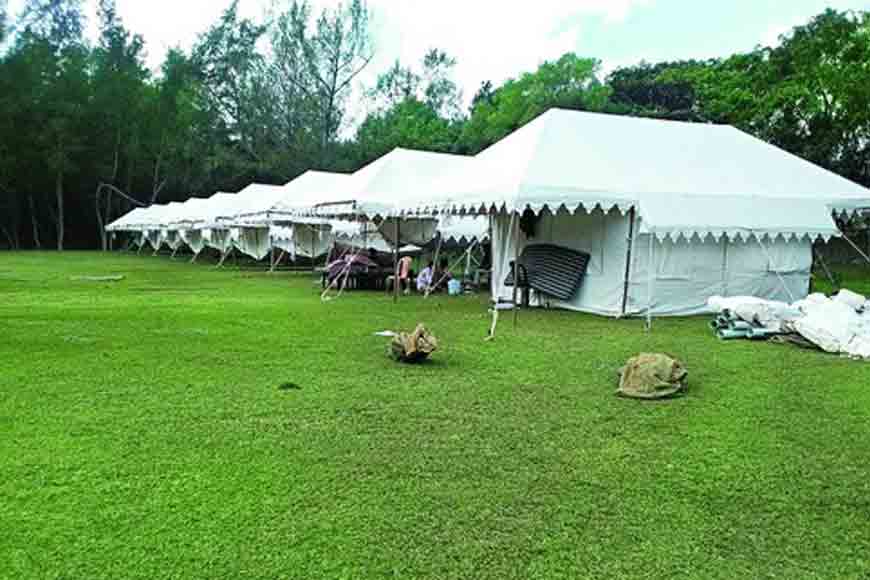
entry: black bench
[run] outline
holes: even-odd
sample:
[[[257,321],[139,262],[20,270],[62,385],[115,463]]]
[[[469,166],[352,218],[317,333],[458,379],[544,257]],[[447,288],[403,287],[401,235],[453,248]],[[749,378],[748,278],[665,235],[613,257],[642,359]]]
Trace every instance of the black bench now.
[[[529,290],[533,290],[544,296],[563,301],[569,301],[576,295],[586,274],[591,256],[588,253],[550,244],[532,244],[525,248],[519,258],[519,279],[518,288],[522,290],[522,305],[529,306]],[[510,287],[514,285],[516,266],[513,260],[505,284]]]

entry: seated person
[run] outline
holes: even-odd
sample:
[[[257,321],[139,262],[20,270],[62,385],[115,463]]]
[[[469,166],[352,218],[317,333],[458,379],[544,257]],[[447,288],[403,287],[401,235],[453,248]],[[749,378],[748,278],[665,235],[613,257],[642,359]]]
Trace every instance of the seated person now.
[[[417,277],[416,281],[417,291],[422,293],[426,292],[429,287],[433,282],[434,270],[434,262],[430,261]]]
[[[400,259],[397,265],[395,274],[388,277],[386,286],[388,292],[394,289],[395,280],[398,279],[400,288],[406,294],[410,293],[411,287],[411,282],[413,278],[413,272],[411,268],[413,261],[411,257],[405,256]]]
[[[410,256],[404,256],[399,261],[397,274],[400,286],[406,294],[410,292],[411,284],[411,269],[413,261]]]

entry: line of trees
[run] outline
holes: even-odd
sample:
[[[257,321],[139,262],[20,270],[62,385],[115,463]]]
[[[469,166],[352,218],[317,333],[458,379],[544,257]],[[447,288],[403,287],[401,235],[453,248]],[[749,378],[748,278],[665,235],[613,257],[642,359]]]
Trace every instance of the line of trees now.
[[[235,1],[188,51],[169,50],[157,75],[144,66],[145,41],[122,23],[113,0],[99,0],[99,37],[92,46],[85,38],[81,0],[28,0],[22,14],[8,16],[5,0],[0,0],[0,207],[0,244],[13,248],[105,247],[102,225],[137,205],[178,201],[220,190],[233,191],[252,182],[285,183],[308,169],[353,171],[397,146],[474,155],[551,107],[700,122],[727,123],[870,187],[870,13],[826,11],[782,38],[779,45],[715,60],[650,63],[621,68],[602,78],[600,61],[570,53],[498,86],[484,82],[465,111],[463,94],[453,78],[456,58],[434,48],[417,63],[395,63],[360,93],[357,89],[375,54],[365,0],[353,0],[315,14],[305,0],[281,0],[265,24],[240,17]],[[368,111],[359,124],[350,117],[358,110]],[[352,138],[346,138],[348,126],[357,127]]]

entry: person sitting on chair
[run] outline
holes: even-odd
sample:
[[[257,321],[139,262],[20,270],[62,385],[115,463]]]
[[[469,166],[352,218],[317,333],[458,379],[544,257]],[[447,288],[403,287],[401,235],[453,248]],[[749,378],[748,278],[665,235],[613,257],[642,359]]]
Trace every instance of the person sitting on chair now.
[[[416,281],[417,291],[423,293],[425,293],[433,281],[434,271],[434,262],[430,261],[417,277]]]
[[[399,261],[397,275],[400,286],[406,295],[410,292],[411,286],[411,269],[413,261],[410,256],[404,256]]]

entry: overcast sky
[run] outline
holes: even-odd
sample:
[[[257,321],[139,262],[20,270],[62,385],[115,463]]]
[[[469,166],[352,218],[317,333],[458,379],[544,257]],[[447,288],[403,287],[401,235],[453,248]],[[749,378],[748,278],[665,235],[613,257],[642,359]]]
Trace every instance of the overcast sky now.
[[[484,80],[499,83],[569,51],[603,60],[605,72],[621,65],[646,61],[715,57],[752,49],[755,45],[775,43],[778,35],[829,7],[840,9],[870,9],[870,0],[370,0],[378,56],[362,82],[370,83],[375,75],[397,59],[406,64],[417,63],[428,48],[441,48],[459,60],[456,75],[468,102]],[[119,11],[127,27],[146,37],[149,65],[156,70],[167,49],[174,46],[189,48],[200,33],[215,21],[231,0],[116,0]],[[261,20],[274,0],[240,0],[242,15]],[[85,0],[92,30],[96,19],[96,0]],[[338,4],[338,0],[312,0],[314,7]],[[25,0],[9,0],[11,12],[19,10]],[[290,0],[277,0],[279,5]]]

